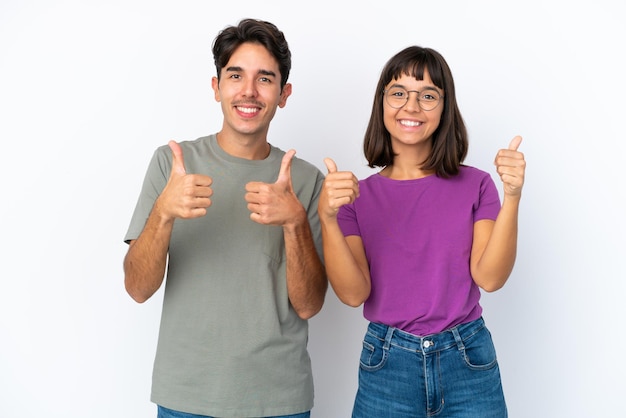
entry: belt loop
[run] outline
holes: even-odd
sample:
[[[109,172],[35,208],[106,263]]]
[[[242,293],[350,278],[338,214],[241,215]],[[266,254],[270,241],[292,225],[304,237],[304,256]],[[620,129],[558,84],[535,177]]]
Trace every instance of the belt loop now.
[[[383,347],[384,350],[388,350],[390,346],[392,337],[395,329],[394,327],[388,326]]]
[[[461,351],[465,349],[462,338],[461,337],[458,330],[458,327],[455,326],[450,330],[454,336],[456,342],[458,347],[459,351]]]

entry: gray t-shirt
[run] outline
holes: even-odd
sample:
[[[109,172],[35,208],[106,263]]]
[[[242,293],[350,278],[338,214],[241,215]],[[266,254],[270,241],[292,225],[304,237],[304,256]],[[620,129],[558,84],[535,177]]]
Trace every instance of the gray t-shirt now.
[[[286,284],[286,259],[282,227],[262,225],[252,221],[244,198],[246,182],[255,181],[273,183],[277,179],[284,151],[272,146],[270,154],[265,160],[247,160],[234,157],[224,152],[217,143],[215,134],[192,141],[181,142],[187,173],[203,174],[212,177],[212,203],[205,217],[175,221],[171,239],[158,344],[154,366],[151,401],[168,408],[196,414],[224,417],[239,417],[285,415],[308,411],[313,407],[313,382],[310,358],[307,351],[308,323],[298,317],[289,302]],[[125,240],[135,239],[140,235],[154,203],[169,178],[172,161],[171,151],[167,145],[156,150],[148,168],[141,193]],[[322,257],[321,240],[317,204],[324,176],[315,166],[294,156],[291,168],[293,188],[308,214],[318,254]]]

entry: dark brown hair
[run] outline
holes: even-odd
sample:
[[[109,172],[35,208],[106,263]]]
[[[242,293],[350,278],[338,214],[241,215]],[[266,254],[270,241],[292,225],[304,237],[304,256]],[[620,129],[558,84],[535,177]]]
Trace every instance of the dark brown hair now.
[[[433,49],[416,46],[411,46],[404,49],[389,59],[382,70],[375,94],[369,123],[365,135],[363,149],[370,168],[392,166],[395,155],[392,148],[390,134],[384,125],[383,106],[384,95],[383,90],[388,83],[405,75],[414,77],[418,80],[423,80],[425,68],[433,83],[444,92],[442,105],[444,106],[439,126],[432,136],[432,146],[430,155],[425,159],[421,168],[425,170],[434,170],[438,176],[446,178],[458,174],[460,166],[468,153],[468,137],[465,125],[457,105],[453,77],[450,69],[442,55]]]
[[[291,67],[291,53],[287,42],[283,33],[272,23],[265,21],[253,19],[244,19],[239,22],[237,26],[228,26],[218,34],[213,43],[212,50],[217,73],[218,80],[220,79],[221,71],[227,64],[235,50],[243,43],[257,43],[263,45],[278,62],[281,79],[280,81],[281,91],[287,82]]]

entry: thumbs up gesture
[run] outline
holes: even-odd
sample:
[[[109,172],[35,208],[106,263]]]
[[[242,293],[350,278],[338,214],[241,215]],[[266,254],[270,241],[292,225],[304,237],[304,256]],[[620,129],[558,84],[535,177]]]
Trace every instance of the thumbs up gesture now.
[[[301,221],[303,217],[306,218],[306,214],[302,205],[293,190],[291,178],[291,163],[296,151],[292,149],[287,152],[283,157],[278,177],[275,183],[270,184],[262,182],[250,182],[245,186],[246,191],[245,198],[247,206],[251,213],[250,218],[257,223],[269,225],[280,225],[295,224]]]
[[[522,140],[522,136],[516,136],[511,141],[508,148],[499,150],[496,156],[494,163],[497,171],[503,183],[504,194],[510,196],[515,196],[519,197],[524,183],[525,170],[526,164],[523,153],[517,151]]]
[[[168,144],[172,152],[172,167],[169,179],[165,187],[157,200],[157,205],[163,215],[167,219],[182,218],[187,219],[200,217],[205,215],[211,203],[212,188],[211,190],[212,179],[206,175],[192,174],[187,174],[184,162],[183,153],[179,144],[172,140]]]
[[[358,180],[354,174],[348,171],[338,171],[336,164],[331,158],[325,158],[324,162],[327,168],[328,172],[323,185],[318,206],[318,212],[321,218],[326,219],[335,218],[341,206],[354,202],[359,195],[359,187]]]

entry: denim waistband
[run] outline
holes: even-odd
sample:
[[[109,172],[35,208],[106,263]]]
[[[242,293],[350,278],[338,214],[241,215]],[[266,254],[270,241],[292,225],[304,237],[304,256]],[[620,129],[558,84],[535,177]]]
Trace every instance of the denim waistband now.
[[[394,345],[408,350],[421,352],[425,354],[448,349],[456,346],[460,350],[464,349],[464,342],[473,335],[486,326],[482,317],[473,321],[453,327],[440,333],[423,336],[419,336],[408,333],[399,329],[378,323],[371,322],[369,323],[367,332],[377,338],[384,342],[384,348]]]

